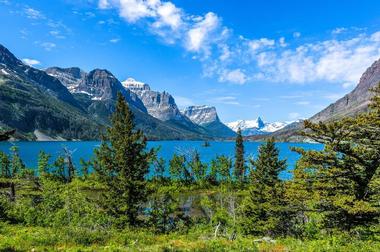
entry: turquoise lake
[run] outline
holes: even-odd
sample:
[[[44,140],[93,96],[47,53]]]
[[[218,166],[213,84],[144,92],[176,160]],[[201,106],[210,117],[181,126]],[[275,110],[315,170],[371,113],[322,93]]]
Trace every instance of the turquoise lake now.
[[[20,155],[27,167],[34,168],[37,166],[38,153],[42,150],[48,153],[52,156],[51,160],[55,160],[55,158],[63,153],[63,148],[66,147],[72,152],[74,162],[78,167],[80,158],[88,160],[92,157],[94,148],[97,148],[101,143],[97,141],[83,141],[79,142],[0,142],[0,150],[9,154],[9,149],[14,145],[19,146]],[[190,156],[193,151],[197,150],[200,154],[201,158],[203,162],[208,162],[218,155],[225,155],[232,158],[234,155],[235,142],[225,142],[221,141],[215,142],[210,142],[210,147],[202,147],[203,141],[156,141],[154,142],[149,142],[147,147],[160,147],[158,155],[166,160],[167,163],[175,153]],[[287,160],[288,168],[288,172],[282,173],[281,177],[285,179],[290,177],[291,173],[289,171],[293,169],[295,164],[299,157],[297,153],[291,151],[290,147],[301,147],[308,150],[320,150],[324,147],[320,144],[302,143],[278,143],[276,144],[280,151],[280,157]],[[247,158],[252,157],[256,158],[258,153],[258,149],[261,143],[253,142],[245,142],[245,154]]]

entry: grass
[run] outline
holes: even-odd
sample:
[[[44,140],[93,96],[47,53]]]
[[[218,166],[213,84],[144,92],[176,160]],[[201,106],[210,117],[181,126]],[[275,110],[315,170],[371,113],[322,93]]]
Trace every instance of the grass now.
[[[157,235],[146,230],[138,229],[140,230],[108,231],[93,231],[80,228],[68,228],[66,227],[58,229],[38,227],[29,227],[5,224],[0,226],[0,251],[275,251],[351,251],[380,251],[380,242],[376,241],[369,241],[353,240],[339,236],[327,237],[322,239],[301,241],[293,238],[280,239],[273,243],[262,243],[254,242],[258,237],[245,236],[247,237],[239,237],[233,241],[223,238],[215,238],[210,234],[198,232],[186,234],[173,233],[165,235]]]

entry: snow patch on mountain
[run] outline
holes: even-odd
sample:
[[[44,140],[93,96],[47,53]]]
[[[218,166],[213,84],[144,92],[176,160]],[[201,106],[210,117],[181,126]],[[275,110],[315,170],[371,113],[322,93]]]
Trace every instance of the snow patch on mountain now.
[[[132,92],[136,92],[149,91],[151,90],[149,85],[145,83],[138,81],[133,78],[129,78],[121,83],[126,88],[132,91]]]
[[[180,112],[186,116],[193,122],[199,125],[203,125],[211,123],[219,120],[215,107],[214,107],[203,105],[199,106],[190,106]]]
[[[291,122],[275,122],[271,123],[265,122],[259,117],[257,119],[253,120],[240,120],[228,123],[225,124],[234,131],[237,132],[240,127],[241,131],[244,136],[254,135],[258,135],[271,133],[279,130],[283,128]]]

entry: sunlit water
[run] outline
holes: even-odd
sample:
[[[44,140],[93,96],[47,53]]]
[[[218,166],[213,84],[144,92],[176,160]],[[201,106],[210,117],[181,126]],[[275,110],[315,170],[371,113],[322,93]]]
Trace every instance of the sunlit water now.
[[[37,167],[38,153],[42,150],[50,154],[53,160],[63,153],[64,146],[72,152],[74,164],[79,167],[79,159],[89,160],[93,155],[93,150],[99,146],[101,142],[95,141],[85,141],[83,142],[0,142],[0,151],[8,153],[11,146],[15,145],[19,147],[20,155],[27,167],[35,169]],[[235,142],[210,142],[210,147],[203,147],[203,141],[157,141],[148,143],[149,148],[159,148],[158,156],[164,158],[168,164],[174,153],[183,154],[190,157],[194,150],[199,152],[203,162],[209,162],[218,155],[225,155],[232,158],[234,157]],[[322,145],[318,144],[304,143],[278,143],[276,144],[280,151],[280,157],[287,160],[288,167],[287,172],[282,173],[281,177],[285,179],[290,178],[291,174],[290,172],[294,167],[296,162],[299,158],[299,155],[291,150],[291,147],[301,147],[308,150],[318,150],[322,149]],[[261,143],[253,142],[247,142],[244,144],[246,157],[252,157],[256,158],[258,153],[258,149]]]

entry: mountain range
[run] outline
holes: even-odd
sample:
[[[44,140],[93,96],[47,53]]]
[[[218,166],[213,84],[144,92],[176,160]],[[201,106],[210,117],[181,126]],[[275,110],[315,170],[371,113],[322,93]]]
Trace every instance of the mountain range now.
[[[109,71],[105,69],[95,69],[89,72],[84,71],[77,67],[64,68],[54,67],[43,70],[34,68],[25,64],[17,58],[5,47],[0,44],[0,130],[9,130],[16,129],[15,139],[34,140],[80,140],[99,139],[104,129],[109,123],[110,114],[114,111],[117,94],[121,93],[127,102],[135,117],[136,128],[143,130],[149,140],[220,139],[235,137],[237,129],[241,128],[244,135],[251,140],[261,140],[266,137],[273,136],[280,141],[298,141],[305,140],[297,134],[303,129],[303,121],[266,123],[260,117],[254,120],[241,120],[225,124],[220,120],[215,107],[203,105],[199,106],[191,106],[181,111],[178,107],[173,96],[166,92],[153,91],[149,85],[131,78],[121,82]],[[380,82],[380,60],[376,60],[365,72],[354,90],[309,119],[314,122],[335,120],[347,116],[352,116],[368,110],[368,105],[372,96],[370,89]]]
[[[119,92],[123,95],[134,115],[137,128],[142,129],[150,140],[177,139],[218,139],[232,136],[235,132],[216,128],[209,128],[205,123],[195,123],[178,109],[174,99],[169,93],[152,91],[149,85],[130,79],[122,83],[109,71],[105,69],[96,69],[86,72],[77,67],[64,68],[54,67],[43,70],[37,69],[27,65],[17,58],[4,46],[0,45],[0,129],[16,129],[15,138],[29,140],[60,140],[67,139],[74,140],[99,139],[104,127],[109,124],[109,116],[114,110],[116,98]],[[217,119],[216,124],[223,124]]]
[[[279,130],[283,128],[287,125],[291,123],[292,122],[275,122],[271,123],[265,122],[261,119],[261,117],[256,118],[258,119],[252,120],[240,120],[228,123],[225,124],[234,131],[237,132],[240,127],[243,136],[262,135],[266,135],[274,132]]]

